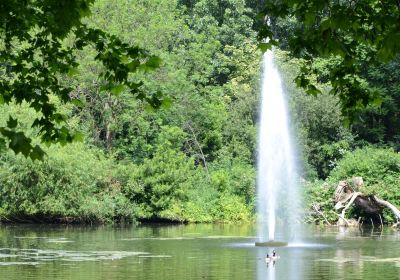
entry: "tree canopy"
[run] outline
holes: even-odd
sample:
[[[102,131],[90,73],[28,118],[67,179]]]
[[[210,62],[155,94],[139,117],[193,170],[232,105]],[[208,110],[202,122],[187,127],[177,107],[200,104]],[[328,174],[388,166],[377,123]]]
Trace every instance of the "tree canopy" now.
[[[60,76],[76,74],[78,63],[76,56],[78,51],[86,47],[90,47],[96,49],[94,59],[102,63],[103,68],[99,75],[102,85],[101,89],[116,94],[126,88],[139,99],[148,101],[152,106],[156,107],[162,104],[157,94],[148,96],[139,90],[142,83],[133,79],[129,74],[142,70],[152,69],[159,65],[159,58],[136,46],[125,43],[117,37],[97,28],[88,27],[83,21],[84,17],[90,15],[90,7],[94,0],[28,0],[24,1],[14,0],[0,2],[0,104],[8,104],[12,102],[19,104],[26,102],[39,113],[31,125],[39,129],[41,143],[59,143],[64,144],[78,137],[78,133],[70,130],[66,124],[67,116],[59,112],[50,96],[54,96],[64,103],[72,103],[78,106],[82,106],[82,101],[71,95],[72,90],[71,86],[61,81]],[[33,143],[32,139],[23,132],[18,130],[18,120],[10,116],[6,126],[0,127],[0,148],[10,148],[16,153],[20,153],[33,159],[41,159],[44,153],[40,146]]]
[[[385,1],[368,0],[358,1],[334,1],[330,0],[318,1],[307,0],[303,1],[281,1],[267,0],[263,10],[258,17],[266,22],[259,29],[259,39],[266,41],[260,45],[264,50],[278,44],[282,45],[294,56],[304,60],[299,74],[296,79],[296,83],[305,89],[307,93],[314,95],[320,93],[320,90],[310,76],[316,76],[319,81],[328,80],[332,88],[330,92],[340,98],[343,113],[352,118],[357,110],[371,103],[379,104],[381,100],[380,92],[373,87],[369,86],[365,76],[367,66],[377,65],[388,62],[395,58],[400,53],[400,11],[398,1],[393,0]],[[317,66],[320,58],[327,59],[326,66],[322,69]]]

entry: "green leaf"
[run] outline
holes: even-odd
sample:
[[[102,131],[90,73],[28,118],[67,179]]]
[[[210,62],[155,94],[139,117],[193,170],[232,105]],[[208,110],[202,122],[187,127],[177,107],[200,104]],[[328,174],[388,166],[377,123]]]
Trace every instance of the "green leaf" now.
[[[72,99],[71,102],[73,104],[77,107],[79,108],[83,108],[85,106],[84,102],[80,99]]]
[[[7,122],[7,127],[11,129],[12,129],[17,127],[18,123],[17,119],[13,119],[10,115],[9,118],[9,120]]]
[[[124,91],[126,88],[127,87],[123,84],[119,84],[119,85],[112,87],[110,91],[112,93],[115,95],[117,95]]]
[[[60,123],[66,121],[67,119],[67,117],[66,116],[62,114],[56,113],[57,114],[53,114],[52,118],[56,123]]]
[[[256,15],[255,19],[256,17],[256,20],[264,20],[266,15],[265,12],[260,12]]]
[[[316,86],[312,84],[308,84],[306,91],[307,94],[311,95],[316,96],[321,93],[321,92]]]
[[[306,26],[310,26],[311,25],[315,22],[316,18],[316,15],[314,11],[310,11],[306,13],[304,18],[304,22]]]
[[[155,109],[151,104],[147,103],[144,105],[144,110],[149,113],[151,113],[155,112]]]
[[[147,61],[145,64],[148,68],[152,69],[157,68],[159,67],[161,63],[161,59],[159,57],[155,56],[151,56]]]
[[[72,77],[78,74],[79,74],[79,72],[78,68],[69,68],[68,71],[67,75],[70,77]]]
[[[16,154],[21,153],[26,157],[28,156],[32,148],[31,144],[31,139],[27,138],[24,134],[25,133],[21,132],[8,131],[8,136],[10,140],[9,146]]]
[[[267,50],[271,50],[273,46],[277,46],[278,44],[278,42],[274,40],[270,40],[269,42],[264,42],[260,43],[257,45],[258,49],[260,49],[263,53],[267,51]]]
[[[29,155],[29,156],[33,161],[36,160],[42,160],[45,154],[45,153],[37,144],[32,150]]]
[[[133,72],[137,70],[137,69],[140,65],[140,61],[136,60],[133,60],[133,61],[129,63],[126,65],[131,73],[132,72]]]
[[[6,142],[4,138],[0,138],[0,152],[4,151],[6,148]]]
[[[79,141],[79,142],[83,141],[84,137],[83,133],[79,132],[75,132],[75,134],[73,136],[73,140],[75,141]]]
[[[167,109],[169,109],[170,108],[172,103],[172,99],[170,98],[166,98],[162,99],[161,103],[161,107]]]
[[[382,97],[377,97],[372,100],[372,105],[377,106],[375,107],[380,107],[382,105],[383,101]]]

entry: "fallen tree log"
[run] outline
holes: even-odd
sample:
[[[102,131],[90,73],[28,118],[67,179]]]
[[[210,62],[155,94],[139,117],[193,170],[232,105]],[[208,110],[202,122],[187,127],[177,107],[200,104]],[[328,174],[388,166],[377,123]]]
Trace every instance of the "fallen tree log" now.
[[[397,208],[392,204],[384,200],[377,198],[379,197],[374,196],[374,198],[377,203],[390,209],[396,218],[398,224],[399,222],[400,224],[400,210]]]
[[[353,177],[353,183],[357,191],[356,191],[345,181],[340,181],[336,189],[335,194],[335,209],[338,210],[342,209],[341,214],[337,216],[339,216],[338,225],[349,226],[350,224],[345,217],[345,213],[349,208],[353,204],[363,212],[369,215],[379,217],[380,224],[382,224],[382,212],[385,207],[391,210],[397,221],[394,226],[400,225],[400,210],[395,206],[389,202],[377,197],[374,195],[365,195],[361,192],[363,181],[361,177]],[[372,223],[373,223],[372,219],[370,218]]]
[[[363,193],[358,193],[360,194],[354,202],[357,207],[363,210],[363,212],[364,212],[371,215],[379,215],[382,213],[383,209],[384,208],[380,206],[375,199],[374,196],[368,196],[361,194]]]

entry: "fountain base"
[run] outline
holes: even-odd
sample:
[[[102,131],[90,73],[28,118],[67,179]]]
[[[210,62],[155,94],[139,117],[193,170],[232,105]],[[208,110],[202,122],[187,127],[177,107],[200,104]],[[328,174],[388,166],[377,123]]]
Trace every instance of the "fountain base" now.
[[[285,242],[271,240],[270,241],[262,242],[255,242],[255,246],[260,247],[284,247],[289,245],[287,244],[289,243]]]

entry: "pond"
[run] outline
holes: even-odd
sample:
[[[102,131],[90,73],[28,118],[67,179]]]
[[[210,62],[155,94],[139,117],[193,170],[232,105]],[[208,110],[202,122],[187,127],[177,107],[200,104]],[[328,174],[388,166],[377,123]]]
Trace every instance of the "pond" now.
[[[96,227],[33,225],[0,225],[0,279],[168,279],[320,279],[400,279],[400,232],[387,228],[382,231],[378,228],[344,229],[333,227],[322,229],[311,227],[302,235],[306,237],[303,242],[276,249],[280,258],[273,263],[265,263],[265,255],[273,249],[254,247],[256,227],[251,225],[192,224],[194,225],[147,225],[127,227],[116,227],[108,226]]]

